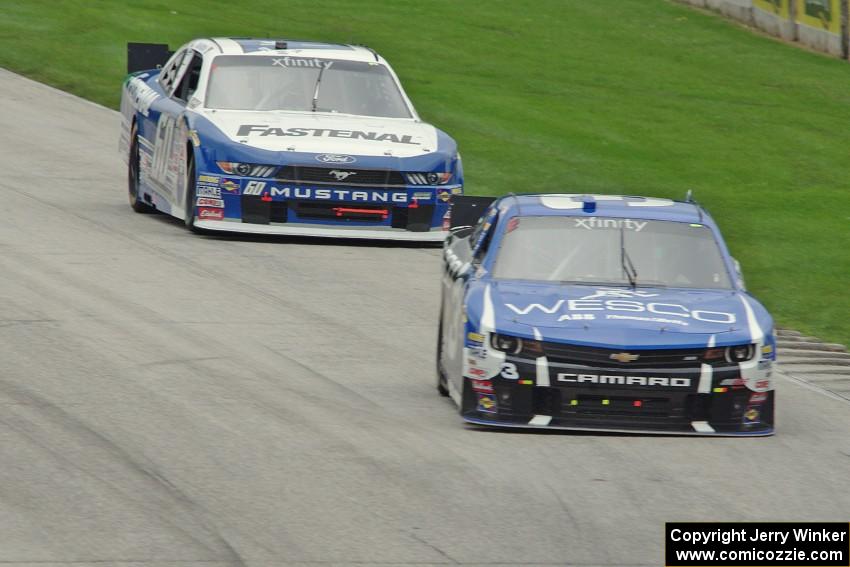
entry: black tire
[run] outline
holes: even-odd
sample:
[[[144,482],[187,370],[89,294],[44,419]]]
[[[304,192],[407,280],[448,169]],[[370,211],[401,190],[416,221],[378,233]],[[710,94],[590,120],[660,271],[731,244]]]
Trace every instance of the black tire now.
[[[139,162],[140,164],[137,127],[134,123],[131,131],[129,156],[128,165],[128,195],[130,206],[136,213],[147,214],[155,212],[154,208],[143,201],[140,195],[140,177]]]
[[[437,371],[437,389],[440,395],[448,398],[449,394],[447,378],[441,364],[443,330],[442,311],[441,313],[438,327],[437,346],[436,371]]]
[[[197,234],[203,233],[205,231],[195,226],[196,174],[193,151],[189,150],[187,157],[187,167],[185,196],[184,221],[187,228]]]

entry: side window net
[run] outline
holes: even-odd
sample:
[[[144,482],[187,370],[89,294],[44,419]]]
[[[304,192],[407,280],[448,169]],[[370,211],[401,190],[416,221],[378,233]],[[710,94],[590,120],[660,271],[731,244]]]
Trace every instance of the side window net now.
[[[476,228],[472,239],[473,247],[476,247],[474,254],[474,260],[481,261],[486,254],[495,232],[495,227],[498,221],[498,215],[492,208],[484,215]]]
[[[167,93],[169,93],[173,84],[178,65],[183,60],[183,51],[173,57],[163,68],[159,77],[159,81],[163,89]]]
[[[192,96],[197,88],[200,76],[201,69],[203,62],[202,56],[195,52],[191,52],[192,59],[177,88],[175,89],[174,96],[179,99],[186,101]]]

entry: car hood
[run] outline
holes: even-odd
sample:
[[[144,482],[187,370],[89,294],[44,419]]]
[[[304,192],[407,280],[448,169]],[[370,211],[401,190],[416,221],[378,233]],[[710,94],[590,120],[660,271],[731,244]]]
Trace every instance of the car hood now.
[[[655,348],[679,348],[698,347],[714,344],[718,346],[744,343],[759,339],[771,322],[763,307],[745,293],[731,290],[691,290],[660,288],[637,288],[496,281],[490,281],[483,293],[484,304],[490,301],[493,327],[496,331],[531,338],[604,347]],[[482,316],[489,311],[486,305],[482,305]]]
[[[195,111],[214,125],[232,141],[262,150],[310,153],[346,154],[369,156],[413,157],[437,151],[438,143],[437,129],[430,124],[404,119],[389,119],[320,113],[309,113],[274,111],[202,110]]]

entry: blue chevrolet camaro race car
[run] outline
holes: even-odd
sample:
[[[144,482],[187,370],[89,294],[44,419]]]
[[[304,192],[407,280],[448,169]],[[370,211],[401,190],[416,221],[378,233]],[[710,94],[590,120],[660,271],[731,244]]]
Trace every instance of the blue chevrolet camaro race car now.
[[[774,427],[774,395],[772,366],[775,356],[773,321],[763,306],[746,292],[737,263],[729,254],[714,220],[694,202],[623,196],[554,194],[503,197],[491,203],[475,226],[453,228],[444,245],[444,268],[437,357],[438,389],[456,402],[465,421],[483,425],[707,435],[770,435]]]
[[[151,44],[130,44],[128,76],[122,88],[121,111],[123,117],[120,149],[128,164],[129,200],[136,212],[158,210],[181,219],[192,229],[255,233],[442,242],[448,230],[450,197],[462,193],[463,171],[456,144],[448,135],[420,119],[389,64],[371,49],[362,46],[268,39],[217,38],[194,40],[172,54]]]

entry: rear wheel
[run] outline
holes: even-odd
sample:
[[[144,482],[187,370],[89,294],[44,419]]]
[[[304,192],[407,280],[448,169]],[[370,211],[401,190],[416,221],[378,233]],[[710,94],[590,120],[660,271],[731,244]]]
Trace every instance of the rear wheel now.
[[[130,147],[128,165],[128,195],[130,206],[135,212],[144,214],[154,212],[154,208],[143,201],[140,194],[140,173],[139,164],[140,162],[137,127],[134,123],[131,133],[130,140]]]

